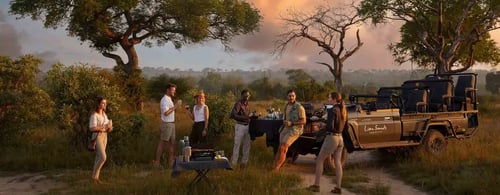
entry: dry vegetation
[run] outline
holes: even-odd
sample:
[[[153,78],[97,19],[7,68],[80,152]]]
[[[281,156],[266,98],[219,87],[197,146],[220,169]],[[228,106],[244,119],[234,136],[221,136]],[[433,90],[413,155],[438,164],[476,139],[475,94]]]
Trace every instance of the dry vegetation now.
[[[51,194],[65,193],[84,194],[92,193],[103,194],[179,194],[187,192],[185,187],[195,175],[191,173],[183,173],[177,178],[170,178],[170,169],[156,170],[151,168],[150,163],[157,143],[158,125],[158,103],[146,103],[145,115],[148,120],[145,135],[137,139],[134,145],[126,151],[114,151],[111,146],[108,150],[108,161],[102,172],[102,178],[108,185],[95,185],[91,183],[90,175],[94,154],[83,150],[75,150],[70,147],[56,127],[42,127],[26,137],[26,144],[1,149],[0,170],[12,172],[40,171],[44,174],[59,181],[69,184],[64,188],[50,190]],[[500,188],[498,184],[500,180],[500,143],[500,133],[498,128],[500,121],[496,120],[496,114],[481,115],[480,128],[472,138],[459,141],[450,141],[448,149],[440,156],[430,156],[417,152],[405,159],[400,159],[392,162],[393,172],[407,182],[432,193],[443,194],[500,194]],[[209,173],[210,178],[218,187],[218,194],[309,194],[305,190],[296,188],[301,182],[299,176],[291,173],[277,173],[269,174],[273,158],[272,149],[265,147],[265,140],[262,136],[252,143],[251,160],[251,166],[244,170],[238,169],[231,171],[214,171]],[[344,186],[348,188],[354,187],[353,183],[364,182],[368,178],[360,176],[358,168],[346,166]],[[217,150],[225,150],[228,157],[232,148],[232,129],[228,132],[212,140]],[[190,132],[191,122],[187,118],[185,109],[176,113],[177,121],[178,137],[186,135]],[[262,113],[269,106],[279,107],[284,101],[272,102],[251,102],[252,109]],[[194,194],[215,194],[205,185],[199,185],[194,190]],[[373,188],[365,190],[361,193],[373,194],[371,193],[383,194],[390,190]],[[115,159],[134,159],[120,162]],[[495,113],[490,110],[485,113]]]

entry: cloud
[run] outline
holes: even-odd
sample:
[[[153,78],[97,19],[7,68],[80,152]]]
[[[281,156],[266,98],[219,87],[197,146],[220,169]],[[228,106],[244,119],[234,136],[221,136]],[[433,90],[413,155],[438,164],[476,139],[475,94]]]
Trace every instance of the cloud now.
[[[297,10],[303,13],[310,13],[319,5],[333,4],[338,5],[349,0],[325,1],[297,0],[293,1],[280,0],[276,1],[260,0],[249,0],[259,10],[264,19],[261,24],[260,31],[252,35],[241,36],[235,39],[232,46],[239,52],[251,52],[260,53],[266,61],[259,61],[265,63],[271,68],[306,68],[321,69],[326,68],[322,65],[316,64],[319,62],[331,63],[331,58],[325,53],[320,54],[321,50],[317,45],[308,40],[303,40],[299,42],[289,44],[284,54],[277,59],[271,53],[275,47],[274,42],[277,38],[278,34],[283,33],[284,27],[280,17],[286,16],[289,10]],[[390,53],[387,49],[388,44],[399,39],[399,24],[391,24],[383,26],[372,27],[368,24],[359,27],[361,39],[364,44],[355,54],[345,61],[345,69],[365,69],[369,68],[392,69],[397,69],[402,67],[396,66]],[[345,43],[346,49],[352,48],[356,45],[355,33],[357,28],[352,28],[348,33]],[[247,60],[248,63],[259,62],[257,59]],[[257,65],[262,67],[262,64]]]
[[[13,26],[7,22],[7,19],[2,10],[0,8],[0,55],[15,57],[17,57],[21,55],[22,54],[21,49],[22,48],[19,39],[18,34]]]

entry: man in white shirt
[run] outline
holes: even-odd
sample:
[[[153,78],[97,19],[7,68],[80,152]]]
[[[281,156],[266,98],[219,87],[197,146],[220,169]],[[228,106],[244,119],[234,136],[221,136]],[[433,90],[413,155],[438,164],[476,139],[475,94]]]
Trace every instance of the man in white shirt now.
[[[176,84],[168,84],[166,88],[165,94],[160,102],[161,123],[160,126],[160,140],[156,152],[156,158],[153,162],[153,166],[160,167],[160,159],[162,155],[166,145],[168,145],[169,153],[169,166],[173,168],[174,158],[174,147],[176,142],[175,127],[175,109],[183,104],[180,99],[175,105],[171,98],[175,96],[176,90]]]

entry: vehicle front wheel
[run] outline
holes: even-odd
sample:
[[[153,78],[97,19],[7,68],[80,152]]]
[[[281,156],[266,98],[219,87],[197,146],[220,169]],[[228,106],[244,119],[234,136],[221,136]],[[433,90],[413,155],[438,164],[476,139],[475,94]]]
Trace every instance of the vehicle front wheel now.
[[[424,139],[424,142],[423,142],[425,150],[430,153],[433,154],[440,154],[446,147],[447,146],[447,142],[445,138],[441,132],[435,129],[434,129],[429,130],[429,131]]]

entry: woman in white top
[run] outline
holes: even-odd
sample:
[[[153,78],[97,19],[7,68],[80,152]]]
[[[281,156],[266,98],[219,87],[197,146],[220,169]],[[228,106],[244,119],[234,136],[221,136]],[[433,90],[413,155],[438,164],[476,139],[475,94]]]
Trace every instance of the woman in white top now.
[[[90,117],[89,128],[92,132],[92,139],[96,139],[96,156],[93,169],[92,178],[95,183],[101,183],[99,178],[101,169],[106,161],[106,153],[107,137],[107,133],[112,131],[113,128],[111,120],[109,120],[105,112],[107,103],[105,97],[97,97],[97,103],[96,107],[94,111]]]
[[[191,115],[190,115],[194,122],[190,136],[190,144],[194,145],[197,144],[204,143],[206,140],[208,129],[209,109],[207,105],[205,103],[205,95],[202,91],[195,96],[195,99],[196,103],[193,107]]]

